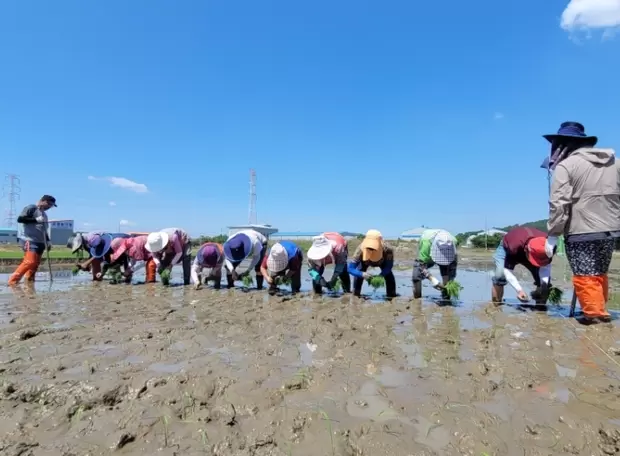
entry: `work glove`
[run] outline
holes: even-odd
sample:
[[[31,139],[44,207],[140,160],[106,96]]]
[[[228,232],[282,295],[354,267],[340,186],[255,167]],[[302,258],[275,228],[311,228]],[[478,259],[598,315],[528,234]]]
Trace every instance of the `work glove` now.
[[[367,272],[363,272],[362,275],[365,280],[370,280],[373,276],[373,275]]]
[[[326,288],[331,289],[331,287],[329,283],[322,277],[321,277],[319,281],[319,283],[322,287]]]
[[[552,258],[557,244],[557,237],[555,236],[550,236],[546,239],[545,246],[545,251],[546,255],[548,258]]]
[[[438,279],[433,276],[431,276],[430,279],[429,279],[433,287],[438,290],[443,290],[444,288],[443,284],[438,281]]]
[[[45,222],[45,218],[42,216],[37,216],[39,217],[35,217],[37,218],[35,219],[37,223],[43,223]]]
[[[239,280],[240,277],[238,273],[234,270],[233,270],[231,275],[232,275],[233,282],[234,281]]]

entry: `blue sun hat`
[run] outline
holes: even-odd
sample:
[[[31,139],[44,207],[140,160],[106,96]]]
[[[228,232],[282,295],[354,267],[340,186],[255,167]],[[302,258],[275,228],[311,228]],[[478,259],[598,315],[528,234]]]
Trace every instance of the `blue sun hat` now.
[[[588,136],[585,132],[585,127],[581,123],[572,121],[567,121],[562,123],[557,133],[544,135],[542,136],[551,143],[557,140],[565,139],[575,140],[575,139],[595,145],[599,139],[595,136]]]
[[[112,240],[112,236],[106,233],[99,236],[100,240],[96,245],[92,246],[89,250],[90,255],[95,259],[99,259],[103,257],[107,254],[110,249]]]
[[[240,262],[249,256],[252,250],[252,241],[248,235],[240,233],[235,235],[224,243],[224,255],[229,261]]]

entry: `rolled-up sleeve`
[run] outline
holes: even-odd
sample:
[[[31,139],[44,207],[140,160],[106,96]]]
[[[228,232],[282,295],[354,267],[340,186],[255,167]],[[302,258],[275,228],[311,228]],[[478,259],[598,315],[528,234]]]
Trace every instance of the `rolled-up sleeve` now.
[[[549,217],[547,227],[549,236],[559,236],[564,234],[566,226],[569,220],[570,216],[573,188],[570,179],[569,173],[565,166],[559,164],[556,168],[553,176],[549,200]]]

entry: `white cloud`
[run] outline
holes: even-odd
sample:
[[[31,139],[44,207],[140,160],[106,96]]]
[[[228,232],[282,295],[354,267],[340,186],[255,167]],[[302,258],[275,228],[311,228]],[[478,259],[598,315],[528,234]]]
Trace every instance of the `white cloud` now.
[[[108,203],[110,204],[108,205],[113,207],[117,205],[116,202],[112,201],[111,201]]]
[[[620,26],[620,0],[570,0],[561,17],[561,27],[565,30],[570,31],[594,29],[601,29],[605,30],[604,36],[609,38],[611,29]]]
[[[124,226],[134,226],[135,224],[135,223],[129,220],[123,219],[119,221],[119,225]]]
[[[85,227],[89,227],[93,226],[93,224],[89,222],[84,222],[81,224]]]
[[[495,114],[494,112],[494,119],[496,120],[500,120],[504,118],[504,114],[500,112],[496,112]]]
[[[101,180],[106,181],[112,186],[121,188],[132,191],[138,193],[148,193],[148,187],[144,184],[138,183],[123,177],[102,177],[88,176],[88,179],[97,181]]]

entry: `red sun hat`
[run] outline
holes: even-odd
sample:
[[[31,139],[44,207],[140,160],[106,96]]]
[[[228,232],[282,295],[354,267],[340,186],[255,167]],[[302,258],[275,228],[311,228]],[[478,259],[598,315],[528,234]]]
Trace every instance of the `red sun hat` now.
[[[546,238],[544,237],[536,237],[529,240],[526,250],[528,260],[536,267],[542,267],[548,265],[552,261],[548,257],[545,250]]]

